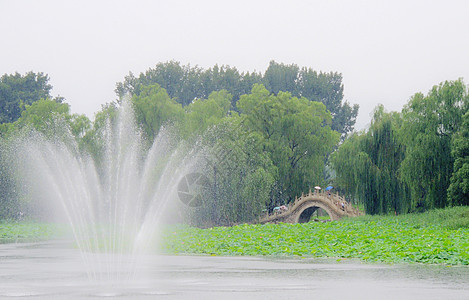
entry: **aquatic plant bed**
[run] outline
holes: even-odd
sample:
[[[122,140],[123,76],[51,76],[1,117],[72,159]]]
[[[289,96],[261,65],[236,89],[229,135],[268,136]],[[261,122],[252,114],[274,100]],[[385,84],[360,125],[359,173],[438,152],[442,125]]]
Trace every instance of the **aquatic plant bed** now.
[[[394,263],[419,263],[461,265],[469,265],[469,228],[463,226],[452,230],[450,224],[440,225],[425,224],[426,220],[438,220],[424,215],[418,216],[408,215],[404,217],[366,217],[343,221],[322,223],[314,222],[299,224],[284,224],[242,225],[231,227],[217,227],[206,229],[200,229],[187,226],[172,226],[163,231],[161,248],[164,252],[174,254],[244,255],[298,256],[335,258],[339,260],[343,259],[354,258],[366,261],[374,261]]]
[[[169,254],[201,254],[216,255],[295,256],[333,258],[339,260],[351,258],[367,261],[376,261],[394,263],[405,262],[456,265],[469,265],[469,207],[458,207],[431,211],[421,214],[410,214],[399,216],[367,216],[326,223],[316,222],[297,224],[240,225],[232,227],[218,227],[203,229],[182,225],[163,226],[157,251]],[[61,224],[26,222],[0,222],[0,243],[43,241],[70,236],[70,229]]]
[[[65,231],[68,230],[62,225],[47,223],[25,222],[12,222],[0,221],[0,244],[5,243],[29,242],[42,241],[49,240],[63,236]]]

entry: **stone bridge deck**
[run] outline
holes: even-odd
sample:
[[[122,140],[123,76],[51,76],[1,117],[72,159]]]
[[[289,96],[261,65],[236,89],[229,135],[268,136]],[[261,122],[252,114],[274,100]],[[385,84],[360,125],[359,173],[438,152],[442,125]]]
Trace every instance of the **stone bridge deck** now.
[[[327,212],[331,220],[337,220],[343,217],[354,217],[364,215],[364,213],[358,210],[358,208],[352,206],[342,197],[340,195],[322,191],[316,191],[312,192],[311,189],[307,195],[302,194],[300,198],[295,198],[294,202],[290,204],[288,210],[276,212],[272,214],[267,215],[260,219],[260,223],[277,223],[281,222],[290,223],[296,223],[307,222],[314,211],[321,208]],[[344,203],[344,207],[342,209],[342,203]]]

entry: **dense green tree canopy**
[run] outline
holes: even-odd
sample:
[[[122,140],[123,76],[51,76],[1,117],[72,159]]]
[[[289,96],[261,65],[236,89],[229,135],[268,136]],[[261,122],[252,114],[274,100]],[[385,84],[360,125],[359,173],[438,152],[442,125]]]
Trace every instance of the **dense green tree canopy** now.
[[[65,103],[60,103],[55,100],[47,99],[42,99],[32,103],[31,105],[25,105],[25,109],[21,112],[21,117],[12,123],[8,123],[0,124],[0,133],[8,136],[13,134],[19,130],[26,128],[33,129],[50,138],[63,138],[71,133],[77,141],[80,141],[91,127],[91,122],[85,115],[71,114],[69,105]]]
[[[210,152],[207,175],[210,180],[210,187],[203,196],[203,204],[197,211],[196,224],[210,226],[214,224],[229,225],[245,222],[253,222],[261,215],[271,200],[271,192],[276,179],[276,169],[269,156],[263,149],[262,139],[257,132],[245,132],[242,117],[235,116],[222,119],[221,123],[207,131],[203,138],[205,144],[209,146]]]
[[[332,157],[332,164],[337,174],[336,183],[348,194],[362,201],[368,213],[407,212],[411,210],[420,210],[451,205],[467,204],[467,127],[467,113],[469,106],[469,99],[467,88],[461,80],[444,82],[434,87],[426,96],[420,93],[414,95],[400,113],[384,113],[383,107],[377,107],[370,127],[367,131],[352,136],[343,143]]]
[[[207,99],[198,99],[194,101],[189,105],[185,107],[186,115],[184,118],[184,130],[186,134],[195,134],[199,135],[204,133],[209,127],[219,124],[225,117],[227,117],[230,110],[232,95],[225,90],[222,90],[218,92],[212,92]]]
[[[289,91],[293,96],[300,97],[304,97],[312,101],[322,102],[332,114],[332,121],[331,128],[336,131],[340,132],[344,139],[346,134],[352,131],[355,123],[358,112],[358,105],[350,106],[349,102],[343,101],[343,92],[342,75],[335,72],[326,73],[313,71],[313,69],[304,67],[300,69],[296,64],[287,65],[278,63],[271,61],[269,66],[265,73],[264,78],[265,83],[269,90],[276,94],[281,91]]]
[[[216,91],[225,90],[234,96],[234,102],[238,99],[241,94],[248,94],[253,84],[259,82],[261,76],[255,73],[244,73],[240,74],[237,69],[229,66],[220,66],[216,65],[212,68],[205,70],[198,67],[185,66],[175,61],[168,62],[159,64],[136,77],[131,72],[122,83],[117,83],[115,90],[120,100],[128,93],[135,95],[139,95],[142,91],[144,86],[158,84],[165,89],[169,96],[184,106],[188,105],[196,99],[207,99],[212,92]]]
[[[232,107],[232,95],[226,90],[214,91],[205,99],[199,98],[184,107],[168,94],[165,89],[156,84],[142,87],[139,94],[135,94],[131,99],[136,115],[136,119],[147,136],[149,141],[153,140],[162,127],[168,124],[179,132],[179,137],[191,142],[199,140],[211,150],[209,177],[211,181],[211,191],[204,198],[204,210],[197,213],[205,219],[218,224],[229,224],[248,221],[260,215],[262,209],[290,202],[296,196],[319,184],[324,184],[324,167],[327,156],[338,143],[340,134],[331,129],[332,116],[327,110],[324,104],[304,98],[293,97],[289,92],[270,93],[263,85],[255,84],[249,94],[241,95],[236,112]]]
[[[0,123],[11,123],[17,120],[21,116],[21,112],[26,108],[26,105],[30,105],[36,101],[43,99],[52,98],[50,94],[52,87],[49,83],[49,77],[41,73],[36,73],[30,72],[24,75],[17,73],[13,75],[4,74],[0,79]],[[59,103],[63,101],[63,98],[59,97],[54,100]]]
[[[25,187],[18,184],[19,180],[17,172],[15,172],[14,162],[18,161],[17,153],[10,150],[12,146],[14,150],[14,136],[25,134],[28,138],[31,131],[38,132],[48,139],[54,141],[58,140],[78,151],[77,144],[81,144],[86,133],[91,128],[91,122],[85,115],[71,115],[69,109],[69,105],[48,99],[41,99],[33,102],[31,105],[25,105],[20,117],[14,123],[6,123],[0,124],[0,218],[16,218],[20,216],[18,212],[26,213],[29,208],[35,206],[31,199],[20,194],[17,192]]]
[[[409,208],[405,187],[400,180],[398,173],[400,164],[404,157],[404,147],[399,141],[397,134],[401,121],[399,113],[386,113],[383,106],[378,106],[375,110],[371,124],[366,133],[356,134],[347,139],[331,157],[331,162],[337,174],[336,183],[351,199],[358,199],[363,203],[367,213],[373,214],[394,213],[406,212]]]
[[[158,84],[148,86],[144,86],[139,94],[132,97],[132,101],[137,121],[142,127],[150,143],[152,143],[159,131],[162,125],[167,122],[181,120],[183,112],[182,106],[173,99],[171,99],[165,89],[161,88]]]
[[[309,68],[300,68],[294,64],[290,65],[280,64],[272,60],[264,74],[253,72],[240,73],[236,68],[228,66],[216,66],[205,70],[201,68],[181,65],[179,62],[171,61],[165,63],[161,63],[141,74],[137,77],[132,74],[127,75],[123,82],[117,84],[116,92],[120,100],[127,93],[138,95],[143,91],[143,87],[158,84],[168,92],[168,96],[184,106],[188,105],[196,99],[207,99],[212,92],[216,91],[225,90],[232,95],[231,103],[232,109],[237,110],[236,104],[242,95],[249,94],[254,84],[263,84],[269,92],[276,95],[280,92],[290,92],[292,96],[299,98],[303,97],[312,101],[322,102],[332,115],[331,128],[341,134],[344,139],[346,134],[352,131],[358,114],[358,105],[351,106],[348,102],[344,101],[342,75],[334,72],[327,73],[317,72]]]
[[[400,170],[402,178],[410,187],[414,204],[428,208],[437,207],[443,207],[447,205],[447,191],[453,171],[454,159],[451,155],[451,145],[452,137],[459,129],[462,123],[462,118],[467,110],[469,99],[466,87],[461,79],[456,81],[448,81],[436,86],[425,96],[420,93],[413,96],[402,112],[403,123],[400,133],[402,141],[406,146],[406,154]]]
[[[205,170],[209,183],[203,202],[204,207],[195,212],[203,221],[198,225],[231,224],[255,221],[263,212],[279,205],[290,203],[295,197],[317,185],[332,184],[326,177],[326,165],[329,161],[335,175],[333,185],[351,200],[361,202],[369,214],[401,213],[450,205],[469,205],[469,98],[468,91],[462,80],[448,81],[436,86],[426,95],[419,93],[414,95],[400,113],[386,112],[383,106],[376,107],[370,126],[367,130],[347,136],[353,129],[359,106],[344,101],[342,74],[317,72],[309,68],[271,62],[265,73],[240,73],[236,68],[216,65],[208,69],[186,66],[174,61],[159,64],[136,77],[131,74],[115,88],[120,101],[105,105],[92,122],[85,115],[73,115],[61,98],[51,99],[47,75],[31,73],[24,75],[3,75],[0,80],[0,146],[4,147],[8,137],[23,130],[33,129],[51,139],[72,139],[71,144],[79,146],[78,150],[92,156],[99,167],[104,155],[106,138],[103,134],[115,122],[119,107],[127,98],[134,111],[135,120],[150,146],[163,127],[171,128],[177,141],[207,149],[207,164]],[[6,190],[14,185],[4,164],[0,163],[0,187],[6,196],[0,199],[3,203],[15,201]],[[11,215],[11,211],[3,210],[0,214]]]
[[[338,142],[339,134],[330,128],[331,116],[322,103],[309,101],[305,98],[294,97],[289,93],[281,92],[277,95],[270,93],[263,85],[254,85],[251,94],[242,96],[238,102],[238,107],[242,116],[246,117],[248,130],[258,132],[263,139],[263,148],[269,155],[273,163],[278,169],[277,185],[278,193],[272,204],[289,203],[296,196],[319,184],[324,184],[323,176],[326,157]]]
[[[450,185],[448,189],[448,197],[451,205],[469,205],[469,110],[463,117],[463,123],[458,133],[454,137],[452,144],[452,154],[454,162],[453,172]]]

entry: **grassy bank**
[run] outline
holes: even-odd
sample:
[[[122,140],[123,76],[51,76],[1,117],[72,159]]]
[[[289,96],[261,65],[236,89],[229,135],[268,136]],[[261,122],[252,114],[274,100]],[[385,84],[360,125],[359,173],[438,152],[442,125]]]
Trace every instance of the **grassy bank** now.
[[[226,255],[259,255],[325,257],[341,259],[354,258],[366,261],[397,262],[411,262],[456,265],[469,265],[469,207],[459,207],[433,211],[422,214],[411,214],[403,216],[368,216],[336,222],[321,223],[289,224],[243,225],[232,227],[218,227],[207,229],[199,229],[186,226],[175,226],[166,229],[163,233],[162,251],[168,253]]]

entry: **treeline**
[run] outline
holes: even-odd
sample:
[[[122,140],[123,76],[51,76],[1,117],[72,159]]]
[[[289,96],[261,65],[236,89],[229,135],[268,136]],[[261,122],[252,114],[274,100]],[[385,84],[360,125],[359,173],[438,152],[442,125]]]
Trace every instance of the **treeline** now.
[[[271,93],[262,84],[255,84],[250,93],[241,96],[237,102],[236,112],[231,105],[233,96],[225,90],[212,92],[207,99],[197,99],[184,107],[173,98],[158,83],[143,87],[140,93],[131,98],[137,120],[148,140],[152,142],[163,126],[169,123],[179,137],[187,142],[209,149],[208,166],[204,173],[209,179],[209,188],[205,191],[201,206],[195,209],[192,220],[198,225],[230,225],[235,223],[256,221],[264,210],[271,210],[276,206],[289,203],[298,195],[318,185],[326,184],[324,173],[327,158],[339,141],[341,134],[331,129],[332,117],[323,103],[296,97],[287,92],[280,92],[276,95]]]
[[[157,82],[147,79],[145,75],[132,79],[134,85],[129,94],[137,122],[146,138],[149,146],[164,126],[170,126],[179,139],[211,149],[209,168],[205,170],[210,182],[209,189],[203,199],[202,207],[196,208],[194,213],[198,224],[230,224],[255,221],[262,212],[292,201],[295,197],[317,185],[326,185],[325,166],[329,155],[338,144],[342,134],[332,129],[334,120],[346,118],[349,127],[342,127],[343,137],[353,127],[358,106],[351,107],[343,100],[341,76],[335,73],[316,73],[309,69],[300,69],[294,65],[287,66],[273,62],[261,79],[269,77],[277,66],[283,73],[291,69],[297,78],[301,72],[309,73],[319,81],[309,87],[309,93],[316,95],[322,101],[315,101],[279,90],[272,92],[260,83],[254,83],[248,91],[235,96],[226,89],[206,91],[203,97],[192,94],[187,98],[171,95]],[[50,97],[49,90],[38,88],[37,92],[45,95],[39,100],[23,105],[20,116],[0,125],[0,132],[4,141],[25,129],[32,128],[53,139],[67,140],[71,137],[78,146],[78,151],[91,155],[99,167],[104,155],[102,133],[109,120],[113,120],[117,113],[123,93],[118,92],[119,100],[105,105],[92,122],[85,115],[71,115],[68,104]],[[172,66],[192,71],[196,69],[182,66],[175,62],[156,65],[161,78],[172,78]],[[335,115],[328,110],[324,102],[339,108]],[[207,70],[201,70],[199,74],[213,73],[218,67]],[[222,67],[221,69],[239,74],[234,68]],[[8,176],[2,176],[3,183],[7,181]],[[270,89],[276,87],[271,79]],[[162,81],[171,89],[172,84]],[[128,87],[129,76],[124,81]],[[117,91],[124,84],[117,84]],[[238,78],[244,78],[245,74],[240,74]],[[18,75],[6,76],[10,79]]]
[[[223,65],[205,69],[196,66],[182,65],[176,60],[159,64],[136,77],[131,72],[122,82],[117,84],[116,91],[119,101],[128,93],[132,95],[139,95],[145,87],[156,83],[166,90],[169,96],[184,107],[197,99],[207,99],[213,91],[227,90],[232,96],[231,103],[231,110],[238,111],[236,103],[242,95],[249,94],[254,84],[262,84],[272,94],[277,95],[280,91],[291,93],[292,97],[305,98],[314,101],[323,103],[332,115],[332,121],[331,128],[344,136],[353,130],[359,108],[357,104],[352,106],[348,102],[344,101],[342,75],[336,72],[318,72],[310,68],[300,67],[295,64],[288,65],[271,61],[264,74],[253,72],[240,72],[234,67]]]
[[[469,97],[467,88],[462,80],[444,82],[434,88],[426,95],[418,93],[413,96],[400,112],[386,112],[383,106],[377,106],[370,127],[365,131],[351,135],[332,156],[331,163],[337,175],[335,184],[351,198],[363,203],[368,214],[404,213],[448,206],[469,205]]]
[[[69,129],[75,139],[80,140],[91,127],[91,121],[84,115],[71,114],[69,106],[63,97],[52,97],[50,93],[52,89],[47,74],[30,72],[24,75],[17,73],[9,75],[5,74],[0,77],[0,219],[7,218],[18,218],[20,213],[28,214],[28,210],[31,206],[30,199],[21,198],[20,191],[25,187],[19,186],[18,175],[16,171],[11,169],[11,161],[15,160],[15,149],[9,149],[9,138],[22,132],[28,128],[33,128],[52,139],[65,138],[69,136]]]
[[[117,100],[103,106],[92,122],[84,115],[71,114],[69,106],[62,97],[52,98],[47,76],[41,73],[5,75],[0,78],[0,123],[1,147],[5,147],[9,138],[30,127],[52,139],[73,139],[78,151],[92,156],[99,167],[104,155],[102,133],[109,120],[114,120],[123,99],[127,96],[134,109],[137,122],[150,146],[163,127],[171,127],[176,139],[211,149],[209,167],[205,170],[210,183],[201,207],[194,210],[198,224],[230,224],[255,221],[262,212],[292,201],[295,197],[317,185],[325,186],[331,184],[351,200],[363,204],[368,214],[404,213],[440,207],[469,204],[469,140],[468,91],[462,80],[446,82],[434,87],[427,95],[415,94],[401,112],[386,112],[383,106],[377,106],[369,128],[359,133],[352,133],[358,106],[350,106],[343,98],[342,75],[335,73],[319,73],[311,69],[271,62],[265,73],[240,73],[235,68],[224,66],[207,69],[187,66],[172,61],[159,64],[136,77],[130,74],[116,88]],[[1,161],[8,160],[0,150],[0,184],[1,217],[13,215],[20,202],[11,191],[15,189],[11,173]]]

